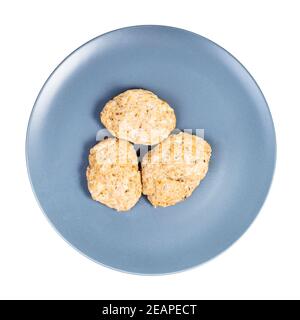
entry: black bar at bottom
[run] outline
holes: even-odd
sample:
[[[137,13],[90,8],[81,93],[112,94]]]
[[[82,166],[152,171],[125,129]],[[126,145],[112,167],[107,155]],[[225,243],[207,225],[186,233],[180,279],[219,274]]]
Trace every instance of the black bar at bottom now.
[[[13,319],[17,316],[24,318],[29,317],[30,319],[53,318],[53,320],[60,319],[65,316],[67,319],[74,318],[81,318],[85,320],[108,319],[178,319],[201,319],[205,311],[209,311],[214,314],[210,301],[201,301],[191,300],[187,301],[181,300],[148,300],[131,301],[127,300],[77,301],[75,300],[71,301],[55,300],[47,301],[43,300],[37,301],[26,301],[1,301],[0,308],[2,316],[8,313]]]

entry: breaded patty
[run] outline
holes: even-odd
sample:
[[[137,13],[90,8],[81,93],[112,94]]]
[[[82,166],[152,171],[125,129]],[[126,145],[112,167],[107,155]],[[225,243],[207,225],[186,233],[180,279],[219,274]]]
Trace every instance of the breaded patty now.
[[[211,146],[204,140],[197,136],[186,133],[178,133],[170,136],[145,155],[142,161],[142,175],[143,193],[148,196],[149,201],[155,206],[160,206],[164,207],[173,205],[189,197],[205,176],[207,172],[211,155]]]
[[[93,199],[119,211],[126,211],[132,208],[140,198],[142,189],[141,182],[141,175],[138,166],[138,161],[135,150],[129,142],[113,138],[109,138],[98,143],[90,150],[89,159],[89,165],[86,172],[88,187],[89,190]]]
[[[176,125],[176,119],[174,111],[167,103],[159,98],[153,93],[149,91],[141,89],[132,89],[124,92],[115,97],[111,100],[107,102],[102,111],[100,117],[101,121],[104,125],[112,134],[118,138],[127,140],[137,144],[152,145],[160,142],[167,138]]]

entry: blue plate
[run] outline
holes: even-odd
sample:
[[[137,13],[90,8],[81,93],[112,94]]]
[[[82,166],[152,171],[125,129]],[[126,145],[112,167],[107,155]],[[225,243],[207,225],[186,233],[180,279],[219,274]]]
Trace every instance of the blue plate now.
[[[196,34],[176,28],[160,26],[137,26],[117,30],[93,39],[69,55],[54,71],[44,85],[35,103],[28,126],[26,147],[28,171],[33,188],[41,207],[58,232],[72,245],[87,256],[104,265],[127,272],[143,274],[160,274],[176,272],[198,265],[214,257],[226,249],[244,233],[257,215],[265,199],[271,183],[275,165],[276,147],[274,127],[266,101],[254,80],[244,67],[231,55],[218,45]],[[205,129],[205,136],[213,150],[209,173],[190,198],[172,207],[154,209],[144,196],[129,213],[120,214],[92,200],[88,193],[85,176],[89,150],[96,142],[96,132],[102,128],[99,119],[99,113],[106,101],[128,88],[145,88],[155,92],[175,109],[178,129]]]

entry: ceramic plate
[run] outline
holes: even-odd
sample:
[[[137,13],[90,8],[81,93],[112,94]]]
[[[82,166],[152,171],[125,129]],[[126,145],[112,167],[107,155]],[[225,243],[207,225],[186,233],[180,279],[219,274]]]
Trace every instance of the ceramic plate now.
[[[65,59],[48,78],[37,99],[29,121],[26,147],[28,171],[34,192],[41,207],[55,228],[71,245],[90,258],[104,265],[127,272],[143,274],[161,274],[175,272],[196,266],[214,257],[226,249],[244,233],[257,215],[265,199],[270,186],[274,170],[276,147],[273,123],[267,104],[255,81],[247,71],[232,55],[211,41],[196,34],[176,28],[160,26],[136,26],[113,31],[93,39],[76,50]],[[87,189],[85,174],[89,150],[96,142],[97,132],[103,128],[99,120],[99,113],[107,100],[128,88],[144,88],[155,92],[175,109],[178,129],[204,129],[205,139],[211,144],[213,152],[209,171],[206,177],[189,199],[174,206],[154,209],[144,196],[130,212],[121,214],[92,200]]]

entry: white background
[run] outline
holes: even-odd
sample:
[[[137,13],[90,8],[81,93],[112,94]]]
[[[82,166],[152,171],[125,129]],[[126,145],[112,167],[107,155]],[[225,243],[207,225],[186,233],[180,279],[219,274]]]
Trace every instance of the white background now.
[[[0,8],[0,120],[1,147],[0,206],[0,298],[131,299],[137,298],[144,299],[277,299],[300,298],[300,206],[299,167],[300,163],[299,140],[300,100],[300,12],[299,1],[253,1],[212,1],[161,1],[124,0],[70,1],[14,1],[1,1]],[[185,28],[207,37],[224,47],[240,60],[253,75],[264,93],[271,109],[276,128],[278,148],[277,168],[271,192],[259,216],[245,235],[232,247],[218,258],[192,270],[174,275],[151,277],[130,275],[110,270],[95,263],[84,257],[68,245],[49,224],[37,205],[28,181],[25,163],[25,136],[27,123],[33,103],[42,85],[50,73],[63,58],[76,48],[90,39],[105,32],[121,27],[140,24],[161,24]]]

